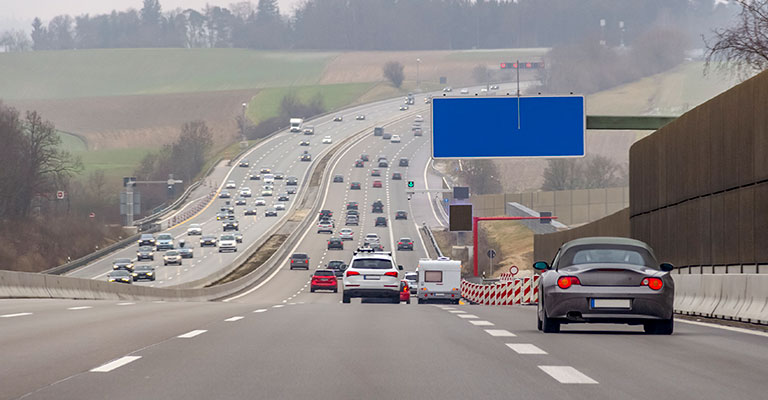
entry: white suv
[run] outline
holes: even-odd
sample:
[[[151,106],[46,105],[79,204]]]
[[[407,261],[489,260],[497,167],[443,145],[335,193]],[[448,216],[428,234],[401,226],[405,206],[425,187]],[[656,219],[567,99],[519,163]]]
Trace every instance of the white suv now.
[[[403,267],[395,265],[391,252],[377,252],[369,248],[359,248],[354,254],[348,268],[344,273],[343,282],[343,303],[350,303],[352,297],[368,298],[373,297],[390,299],[392,303],[400,304],[400,282],[399,271]]]
[[[237,252],[237,244],[235,236],[232,234],[222,234],[218,241],[218,252],[228,251],[232,251]]]

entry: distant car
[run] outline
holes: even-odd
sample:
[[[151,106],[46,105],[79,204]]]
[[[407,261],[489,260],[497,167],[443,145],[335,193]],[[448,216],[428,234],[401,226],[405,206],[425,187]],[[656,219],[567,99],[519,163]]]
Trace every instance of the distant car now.
[[[364,153],[362,155],[361,153],[360,160],[365,161],[369,161],[369,155]]]
[[[337,278],[334,271],[327,269],[317,269],[312,276],[310,286],[310,290],[313,294],[317,290],[331,290],[335,293],[339,292],[338,291],[338,287]]]
[[[169,250],[174,248],[174,239],[172,235],[164,233],[157,236],[156,243],[156,248],[159,252],[159,250]]]
[[[138,246],[154,246],[156,241],[154,235],[152,234],[141,234],[139,239],[138,240]]]
[[[258,210],[255,208],[249,208],[245,210],[244,215],[247,216],[254,216],[258,214]]]
[[[314,127],[312,126],[308,126],[303,129],[303,134],[306,135],[313,135],[314,133]]]
[[[405,105],[401,105],[399,108],[400,111],[404,111],[409,109],[409,106]]]
[[[343,117],[340,115],[336,115],[333,120],[335,122],[341,122],[343,121]]]
[[[410,293],[412,294],[416,294],[418,290],[418,272],[406,272],[404,276],[404,279],[408,281],[409,285]]]
[[[300,158],[300,161],[304,162],[308,162],[312,160],[311,154],[310,154],[306,151],[304,151]]]
[[[228,251],[232,251],[237,252],[237,240],[233,234],[227,233],[220,235],[218,242],[218,251],[221,252]]]
[[[317,227],[317,233],[333,233],[333,225],[331,222],[323,220],[323,221],[318,222]]]
[[[414,122],[416,122],[420,123],[424,122],[424,119],[422,115],[419,114],[415,116]]]
[[[400,158],[399,162],[399,166],[402,167],[408,167],[409,165],[409,160],[406,158]]]
[[[411,302],[410,298],[411,296],[409,283],[406,279],[402,279],[400,283],[400,302],[406,302],[406,304],[410,304]]]
[[[343,241],[341,238],[337,237],[331,237],[330,239],[329,237],[327,244],[327,248],[328,250],[335,249],[343,250],[344,246]]]
[[[258,174],[251,174],[249,178],[251,180],[261,180],[261,176]]]
[[[287,187],[286,189],[286,193],[291,194],[296,194],[297,189],[294,187]]]
[[[155,281],[156,279],[155,272],[155,268],[150,265],[139,265],[135,267],[135,268],[132,274],[132,281],[146,280]]]
[[[380,177],[381,175],[381,174],[380,170],[376,169],[372,169],[371,172],[371,176],[376,177]]]
[[[353,240],[354,236],[354,232],[350,229],[348,228],[344,228],[339,231],[339,236],[341,240]]]
[[[285,202],[290,201],[290,197],[289,197],[288,193],[281,193],[277,198],[277,200],[281,202]]]
[[[230,180],[226,182],[225,187],[227,189],[236,189],[237,186],[234,180]]]
[[[415,129],[412,129],[414,137],[415,136],[423,136],[423,133],[421,128],[414,128]]]
[[[263,175],[262,179],[265,184],[273,184],[275,180],[275,175],[270,173],[268,173]]]
[[[243,241],[243,234],[239,232],[235,232],[234,235],[235,239],[237,243],[242,243]]]
[[[652,249],[646,243],[633,239],[609,237],[589,237],[569,241],[560,247],[551,266],[542,261],[534,263],[534,269],[541,271],[539,287],[540,298],[537,307],[538,329],[546,333],[558,333],[562,323],[607,323],[642,324],[646,333],[668,335],[673,333],[674,325],[673,303],[674,299],[674,283],[670,273],[674,267],[670,264],[657,262]]]
[[[377,217],[375,221],[375,227],[385,227],[387,226],[387,222],[386,217]]]
[[[277,210],[274,208],[267,208],[265,211],[265,217],[277,217],[278,215]]]
[[[380,238],[378,234],[374,233],[369,233],[365,235],[364,240],[364,246],[366,246],[372,243],[376,242],[376,243],[380,242]]]
[[[337,174],[338,175],[334,175],[333,180],[334,183],[342,183],[344,182],[344,178],[343,175]]]
[[[217,245],[217,240],[215,236],[207,235],[206,236],[202,236],[200,239],[200,248],[209,246],[216,247]]]
[[[466,88],[464,88],[460,90],[460,94],[468,94],[469,92],[470,91]]]
[[[229,219],[230,213],[228,212],[219,212],[216,214],[216,218],[218,220],[216,221]]]
[[[401,173],[397,172],[394,172],[392,175],[392,180],[402,180],[402,176]]]
[[[197,236],[202,235],[202,225],[200,224],[191,224],[187,230],[187,234],[188,236],[192,236],[196,235]]]
[[[134,265],[134,264],[130,258],[118,258],[113,261],[113,265],[112,266],[113,270],[122,270],[133,271]]]
[[[294,253],[289,260],[290,265],[290,269],[298,268],[302,268],[308,270],[309,266],[310,259],[308,255],[304,253]]]
[[[388,168],[389,166],[388,161],[386,160],[382,160],[378,162],[378,167],[383,168]]]
[[[348,216],[350,215],[357,216],[359,219],[359,211],[357,209],[353,209],[351,210],[347,210],[346,212]]]
[[[242,187],[239,191],[239,196],[247,198],[252,196],[252,192],[250,188],[248,187]]]
[[[351,182],[350,185],[350,190],[361,190],[361,186],[360,182]]]
[[[372,184],[372,187],[375,188],[382,188],[382,181],[380,180],[374,180]]]
[[[227,205],[221,207],[220,210],[221,213],[229,214],[233,214],[235,210],[234,206],[229,205],[230,203],[231,202],[227,201]]]
[[[429,97],[425,97],[424,100],[424,104],[430,104],[431,102],[431,98]]]
[[[254,206],[266,206],[266,200],[262,197],[257,197],[254,202]]]
[[[360,115],[356,115],[355,119],[358,120],[365,120],[365,115],[359,114]]]
[[[171,250],[167,252],[166,252],[163,257],[163,262],[165,266],[169,265],[170,264],[182,265],[182,257],[180,252],[176,250]]]
[[[239,162],[239,167],[247,168],[251,165],[250,164],[248,160],[241,160],[240,164]]]
[[[392,136],[392,134],[388,132],[386,132],[382,134],[382,139],[385,140],[391,140]]]
[[[347,202],[346,206],[346,210],[357,210],[359,209],[359,205],[358,202],[354,201],[349,201],[351,202]]]
[[[328,218],[333,217],[333,211],[328,209],[321,209],[319,213],[319,219]]]
[[[296,177],[290,176],[286,178],[285,183],[288,186],[297,186],[298,184],[298,180]]]
[[[391,139],[390,140],[391,143],[401,143],[401,139],[399,135],[392,135]]]
[[[343,276],[344,270],[345,270],[347,266],[345,262],[344,261],[336,260],[331,260],[333,261],[329,261],[325,268],[333,271],[335,276],[339,277]]]
[[[449,86],[444,88],[441,90],[444,92],[450,92],[452,91],[452,87]]]
[[[247,200],[244,198],[240,197],[235,200],[235,205],[239,206],[243,206],[247,204]]]
[[[194,258],[194,253],[192,248],[188,247],[183,247],[178,250],[182,258]]]
[[[310,146],[310,141],[305,139],[305,140],[300,141],[299,144],[301,146]]]
[[[491,85],[490,88],[492,90],[499,90],[499,85]]]
[[[412,252],[414,243],[411,238],[403,237],[398,240],[397,245],[397,250],[411,250]]]
[[[364,162],[361,160],[356,160],[353,167],[360,168],[364,167]]]
[[[359,219],[357,216],[353,215],[348,215],[345,220],[345,225],[350,226],[358,226],[359,224]]]
[[[264,197],[270,197],[273,195],[273,191],[270,189],[264,189],[263,191],[262,189],[261,196]]]
[[[286,210],[286,206],[285,203],[275,203],[274,206],[275,210],[278,211],[284,211]]]
[[[132,284],[133,278],[130,271],[122,270],[115,270],[108,273],[107,277],[107,281],[110,282],[123,283]]]
[[[481,88],[480,91],[481,94],[486,94],[488,93],[488,89],[486,88]]]
[[[229,220],[222,223],[222,230],[225,232],[232,230],[237,231],[239,230],[239,223],[235,220]]]
[[[397,210],[399,211],[396,211],[395,218],[397,220],[406,220],[408,219],[408,215],[406,211],[401,210]]]
[[[322,143],[325,144],[330,144],[332,143],[332,139],[331,136],[324,136],[322,140]]]
[[[281,172],[275,172],[273,175],[275,180],[284,180],[285,178],[285,174]]]
[[[146,260],[154,260],[154,248],[151,246],[142,246],[138,248],[137,253],[137,261]]]
[[[372,205],[372,213],[383,213],[383,204],[381,200],[376,200]]]
[[[260,173],[263,174],[267,174],[271,173],[271,168],[269,167],[263,167],[260,169]]]
[[[224,190],[219,193],[219,198],[231,198],[231,194],[227,191],[224,191]]]

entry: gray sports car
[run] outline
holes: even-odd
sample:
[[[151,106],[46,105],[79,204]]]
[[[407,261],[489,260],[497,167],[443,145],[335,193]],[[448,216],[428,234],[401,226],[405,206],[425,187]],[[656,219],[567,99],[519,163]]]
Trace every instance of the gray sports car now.
[[[539,282],[538,329],[548,333],[559,332],[561,324],[574,323],[620,323],[634,325],[642,324],[646,333],[659,334],[671,334],[673,330],[674,283],[669,273],[674,267],[669,263],[658,263],[651,248],[646,244],[635,239],[604,237],[593,237],[573,240],[562,245],[558,251],[551,266],[541,261],[534,264],[536,270],[543,271]]]

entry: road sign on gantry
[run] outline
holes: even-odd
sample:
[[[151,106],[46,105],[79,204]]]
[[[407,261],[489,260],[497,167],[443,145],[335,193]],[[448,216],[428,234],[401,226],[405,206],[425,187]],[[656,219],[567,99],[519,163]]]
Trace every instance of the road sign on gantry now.
[[[446,159],[551,157],[581,157],[585,155],[585,134],[586,126],[584,96],[527,97],[507,96],[484,96],[480,97],[434,97],[432,104],[432,154],[435,159]]]

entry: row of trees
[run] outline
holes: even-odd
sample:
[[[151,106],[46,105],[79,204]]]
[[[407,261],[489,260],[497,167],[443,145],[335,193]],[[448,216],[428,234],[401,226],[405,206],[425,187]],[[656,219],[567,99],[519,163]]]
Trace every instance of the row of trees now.
[[[726,6],[713,0],[581,0],[524,0],[516,1],[492,0],[307,0],[300,4],[291,18],[280,14],[276,0],[242,1],[225,7],[207,6],[203,10],[177,9],[164,12],[159,0],[144,0],[139,10],[114,11],[108,14],[72,16],[64,15],[56,16],[46,24],[38,18],[33,22],[31,37],[34,50],[86,48],[152,47],[229,47],[267,49],[299,48],[304,49],[391,50],[544,47],[570,41],[573,37],[601,36],[609,46],[634,42],[644,28],[663,18],[690,32],[701,33],[701,26],[711,26],[710,21],[729,12]],[[28,48],[23,37],[11,35],[5,48],[20,50]],[[606,26],[600,27],[600,19],[607,21]],[[623,20],[625,29],[618,25]]]
[[[548,159],[548,165],[544,172],[544,182],[540,190],[547,191],[604,188],[625,186],[629,185],[628,169],[609,158],[601,155],[592,155],[584,158],[574,159]]]

